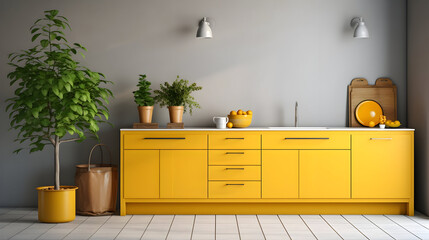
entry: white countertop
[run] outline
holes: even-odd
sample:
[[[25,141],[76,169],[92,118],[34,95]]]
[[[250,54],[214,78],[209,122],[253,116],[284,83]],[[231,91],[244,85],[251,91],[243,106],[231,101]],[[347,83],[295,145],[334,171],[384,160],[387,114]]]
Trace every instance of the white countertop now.
[[[415,131],[415,129],[405,128],[389,128],[381,129],[378,127],[371,128],[359,127],[258,127],[236,128],[232,128],[218,129],[214,127],[186,127],[183,129],[169,129],[165,128],[153,129],[143,129],[123,128],[119,130],[124,131]]]

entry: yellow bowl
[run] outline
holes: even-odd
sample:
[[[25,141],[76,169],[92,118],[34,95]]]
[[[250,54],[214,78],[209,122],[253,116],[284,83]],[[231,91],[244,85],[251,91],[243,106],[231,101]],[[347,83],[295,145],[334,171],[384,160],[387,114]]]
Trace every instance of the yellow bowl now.
[[[244,128],[250,126],[252,120],[252,116],[254,115],[228,115],[229,121],[233,123],[233,127],[240,128]]]

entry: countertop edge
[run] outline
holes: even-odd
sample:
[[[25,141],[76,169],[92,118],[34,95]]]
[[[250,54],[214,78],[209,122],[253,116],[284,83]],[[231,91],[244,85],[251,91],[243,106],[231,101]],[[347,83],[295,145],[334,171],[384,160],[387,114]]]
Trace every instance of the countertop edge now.
[[[266,127],[256,128],[231,128],[221,129],[206,127],[208,128],[195,128],[173,129],[162,128],[154,129],[141,129],[125,128],[121,128],[120,131],[411,131],[415,132],[415,129],[407,128],[387,128],[383,129],[377,128],[371,128],[349,127],[341,127],[315,128],[307,127],[309,128],[304,127],[276,129]]]

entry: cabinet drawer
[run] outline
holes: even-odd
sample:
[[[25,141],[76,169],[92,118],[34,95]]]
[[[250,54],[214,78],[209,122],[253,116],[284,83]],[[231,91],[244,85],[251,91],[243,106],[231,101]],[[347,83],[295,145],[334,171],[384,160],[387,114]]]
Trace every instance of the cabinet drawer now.
[[[260,180],[261,178],[261,167],[259,166],[210,166],[209,169],[209,180]]]
[[[125,134],[123,139],[124,149],[207,149],[207,136],[204,134],[175,133],[154,132],[146,133],[136,133],[138,134],[129,133]]]
[[[254,133],[232,132],[228,133],[222,133],[218,134],[214,133],[209,134],[209,148],[212,149],[261,149],[261,135]]]
[[[261,151],[259,150],[209,150],[209,165],[261,165]]]
[[[209,181],[209,198],[261,198],[261,185],[259,181]]]
[[[265,149],[350,149],[350,134],[343,132],[338,132],[308,131],[291,131],[287,132],[264,133],[262,136],[263,141],[262,148]]]

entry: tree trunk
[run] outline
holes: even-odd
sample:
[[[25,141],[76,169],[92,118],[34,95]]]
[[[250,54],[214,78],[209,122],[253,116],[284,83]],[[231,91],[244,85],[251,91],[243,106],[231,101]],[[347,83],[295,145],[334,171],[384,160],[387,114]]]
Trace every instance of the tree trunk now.
[[[60,172],[59,151],[60,141],[58,136],[55,136],[55,146],[54,144],[55,149],[54,153],[55,155],[54,160],[55,158],[55,180],[54,182],[55,186],[55,190],[60,190]]]

